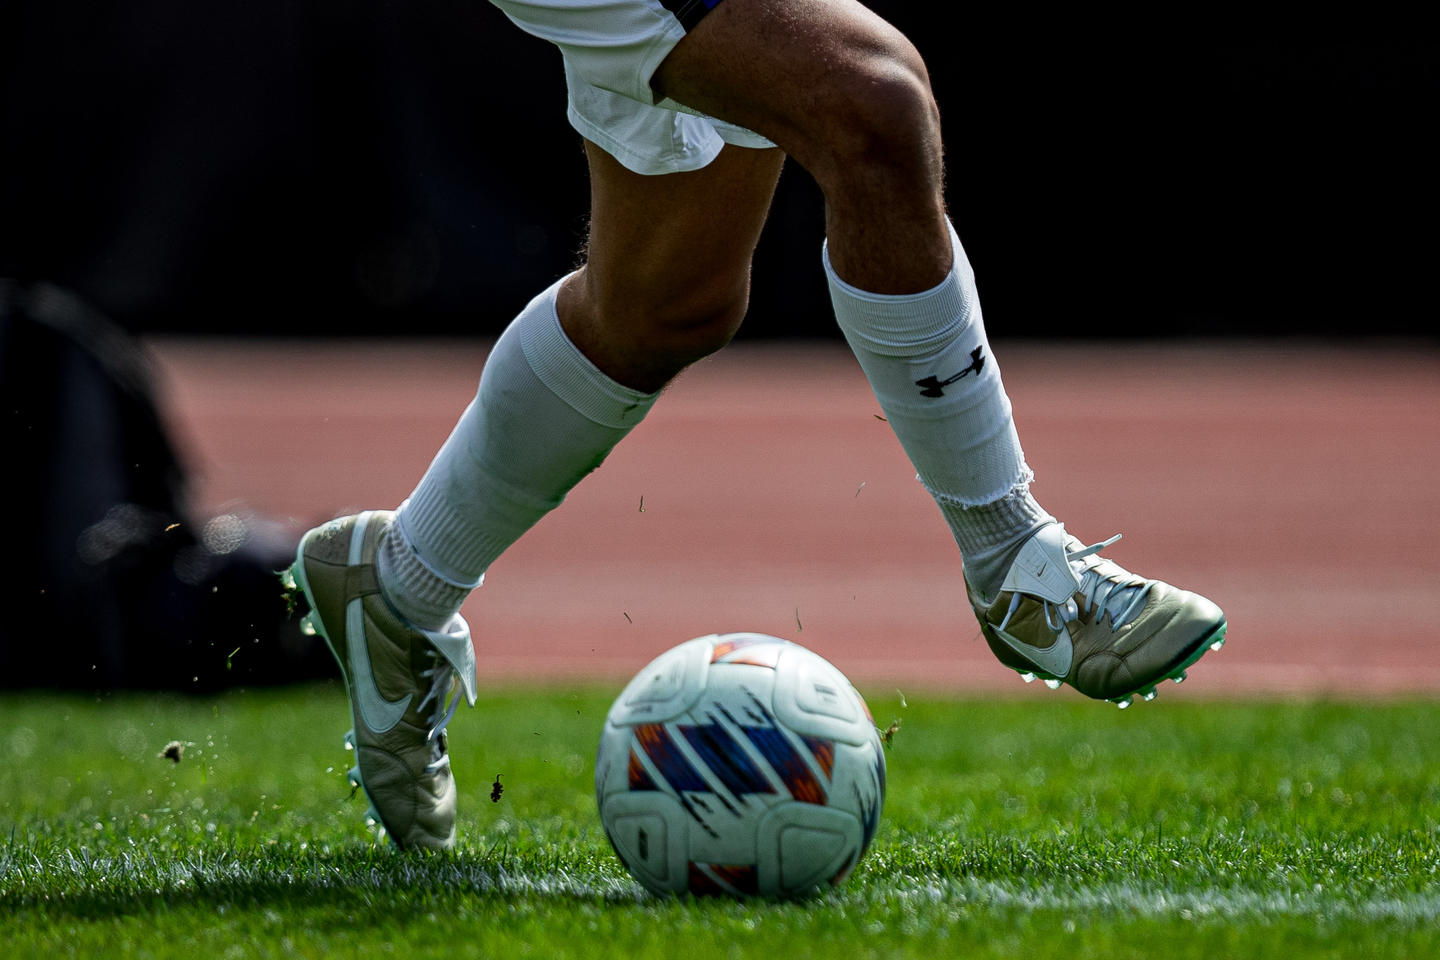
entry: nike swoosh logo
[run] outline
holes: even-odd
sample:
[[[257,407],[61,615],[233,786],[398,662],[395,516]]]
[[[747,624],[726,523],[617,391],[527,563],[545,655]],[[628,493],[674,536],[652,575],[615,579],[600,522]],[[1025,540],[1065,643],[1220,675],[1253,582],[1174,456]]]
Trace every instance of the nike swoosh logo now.
[[[1067,676],[1073,661],[1073,645],[1068,631],[1062,629],[1057,636],[1055,643],[1046,648],[1036,647],[991,624],[990,627],[994,634],[1017,653],[1033,663],[1044,672],[1061,679]]]
[[[346,612],[346,640],[355,700],[361,719],[370,730],[376,733],[383,733],[395,727],[403,717],[412,697],[405,696],[393,701],[386,699],[377,687],[365,637],[364,615],[361,597],[350,600]]]

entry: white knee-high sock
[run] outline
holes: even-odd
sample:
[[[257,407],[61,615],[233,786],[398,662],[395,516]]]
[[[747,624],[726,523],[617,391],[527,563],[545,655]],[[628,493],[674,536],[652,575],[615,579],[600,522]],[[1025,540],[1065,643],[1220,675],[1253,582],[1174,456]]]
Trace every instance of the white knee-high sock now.
[[[387,597],[400,613],[421,626],[437,628],[458,610],[466,594],[479,585],[491,563],[603,461],[613,447],[645,416],[658,394],[641,393],[615,382],[592,364],[564,334],[555,308],[558,282],[531,301],[498,340],[484,367],[477,394],[409,498],[402,504],[379,557],[379,577]]]
[[[1016,551],[1036,528],[1053,520],[1029,495],[1032,473],[1026,464],[998,367],[987,340],[972,268],[952,227],[953,267],[937,287],[912,295],[878,295],[855,288],[836,275],[826,250],[824,262],[837,321],[870,383],[888,421],[924,485],[937,502],[961,550],[970,584],[984,594],[993,596]]]

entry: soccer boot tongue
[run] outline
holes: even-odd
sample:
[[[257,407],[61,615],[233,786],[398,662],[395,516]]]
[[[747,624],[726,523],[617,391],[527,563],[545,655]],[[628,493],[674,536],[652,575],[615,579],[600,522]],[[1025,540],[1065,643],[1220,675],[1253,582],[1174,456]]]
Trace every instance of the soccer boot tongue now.
[[[469,628],[465,620],[457,614],[452,618],[443,631],[420,630],[448,664],[453,668],[459,680],[468,705],[474,706],[477,699],[476,659]]]
[[[1021,548],[1010,568],[1001,587],[1002,592],[1021,593],[1039,598],[1063,606],[1080,588],[1080,581],[1071,567],[1066,552],[1066,535],[1063,524],[1053,523],[1043,527],[1030,537]]]

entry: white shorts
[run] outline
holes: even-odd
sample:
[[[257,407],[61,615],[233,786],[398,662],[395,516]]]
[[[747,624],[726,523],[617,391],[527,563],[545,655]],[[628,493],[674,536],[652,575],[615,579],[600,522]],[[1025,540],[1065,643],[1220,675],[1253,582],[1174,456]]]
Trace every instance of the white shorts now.
[[[654,175],[699,169],[709,163],[726,143],[753,148],[773,147],[772,142],[747,129],[698,114],[668,99],[656,104],[650,82],[653,73],[674,46],[719,0],[490,0],[523,30],[554,43],[562,52],[569,96],[567,115],[574,128],[633,172]]]

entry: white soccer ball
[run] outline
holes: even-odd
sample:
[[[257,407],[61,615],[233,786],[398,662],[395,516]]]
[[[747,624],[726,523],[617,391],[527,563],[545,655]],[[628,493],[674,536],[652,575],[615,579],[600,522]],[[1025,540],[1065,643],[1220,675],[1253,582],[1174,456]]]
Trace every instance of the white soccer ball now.
[[[878,732],[863,700],[839,669],[802,646],[765,634],[732,633],[695,638],[668,651],[643,668],[621,693],[607,716],[597,755],[596,791],[601,821],[620,859],[635,878],[653,892],[791,898],[846,880],[875,834],[885,794],[886,762]]]

